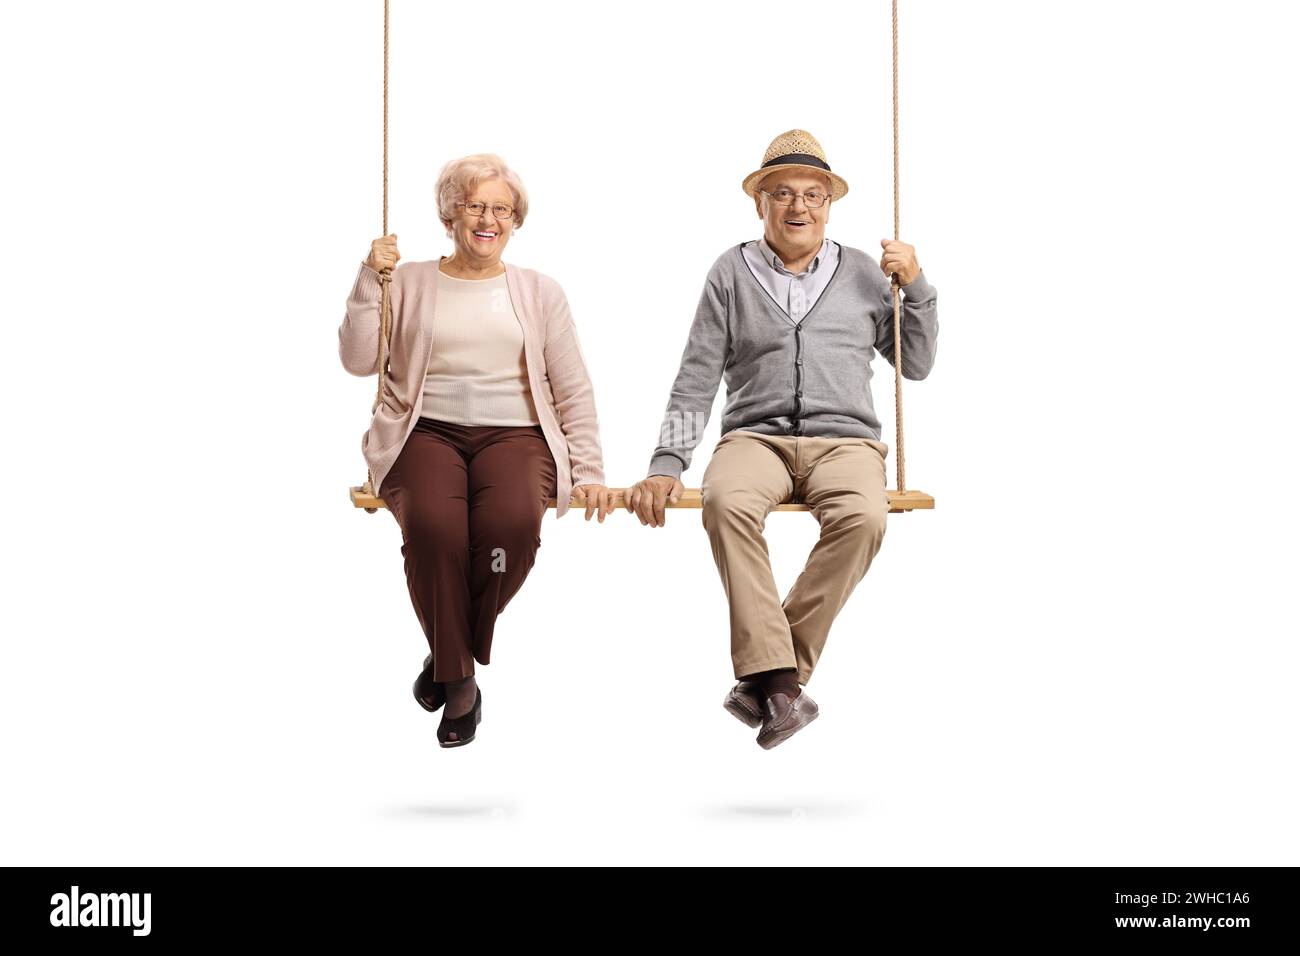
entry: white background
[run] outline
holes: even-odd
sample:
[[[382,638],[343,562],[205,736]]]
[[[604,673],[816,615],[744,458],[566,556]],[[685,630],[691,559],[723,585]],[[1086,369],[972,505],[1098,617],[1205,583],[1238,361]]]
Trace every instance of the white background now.
[[[499,622],[477,742],[444,752],[408,690],[427,649],[406,593],[396,522],[349,507],[375,384],[340,367],[336,331],[360,260],[381,230],[382,5],[378,2],[15,4],[0,38],[5,130],[3,189],[5,515],[0,852],[9,864],[636,862],[819,862],[910,864],[1297,864],[1295,384],[1295,23],[1287,4],[904,2],[901,17],[902,232],[939,292],[940,343],[932,375],[906,387],[908,485],[936,495],[937,511],[891,516],[883,550],[836,624],[811,685],[822,719],[770,753],[719,706],[731,680],[725,600],[696,511],[676,511],[655,531],[619,512],[602,525],[549,513],[534,573]],[[892,228],[890,10],[883,0],[835,3],[471,4],[393,2],[389,222],[406,262],[447,253],[430,194],[440,164],[470,151],[497,151],[524,176],[534,209],[504,257],[558,278],[570,300],[596,389],[609,484],[642,478],[707,267],[723,249],[760,232],[740,183],[779,131],[808,128],[850,184],[827,235],[876,255]],[[784,594],[817,535],[810,515],[779,513],[768,521],[775,573]],[[876,402],[893,446],[892,369],[878,357]],[[697,487],[716,437],[722,397],[686,482]]]

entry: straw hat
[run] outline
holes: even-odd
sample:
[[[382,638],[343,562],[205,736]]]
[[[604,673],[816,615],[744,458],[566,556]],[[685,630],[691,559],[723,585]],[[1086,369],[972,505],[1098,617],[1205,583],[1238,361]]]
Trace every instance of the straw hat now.
[[[839,176],[831,172],[821,145],[811,133],[800,129],[792,129],[777,136],[767,148],[760,168],[744,178],[742,188],[746,194],[753,198],[761,181],[773,172],[789,169],[812,169],[825,174],[832,184],[831,200],[836,202],[848,192],[848,184]]]

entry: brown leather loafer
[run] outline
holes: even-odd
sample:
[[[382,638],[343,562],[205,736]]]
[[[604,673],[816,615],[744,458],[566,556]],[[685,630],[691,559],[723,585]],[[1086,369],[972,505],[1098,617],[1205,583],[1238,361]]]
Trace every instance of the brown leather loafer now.
[[[750,727],[758,727],[763,721],[763,707],[756,683],[741,680],[729,692],[724,701],[724,709]]]
[[[783,693],[774,694],[766,700],[762,728],[756,738],[758,744],[765,749],[771,749],[784,741],[816,718],[819,712],[818,707],[805,690],[792,700]]]

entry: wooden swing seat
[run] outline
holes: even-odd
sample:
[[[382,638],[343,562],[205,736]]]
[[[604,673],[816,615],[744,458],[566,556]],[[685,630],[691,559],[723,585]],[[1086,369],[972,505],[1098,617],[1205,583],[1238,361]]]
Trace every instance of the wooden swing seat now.
[[[914,510],[931,510],[935,508],[935,499],[922,491],[909,490],[903,491],[887,490],[890,501],[890,512],[908,512]],[[381,497],[364,493],[363,486],[352,486],[350,490],[350,497],[354,507],[362,508],[371,513],[387,506]],[[676,504],[666,504],[666,508],[689,509],[700,509],[702,505],[701,490],[696,488],[687,488]],[[808,507],[804,503],[791,501],[776,505],[775,511],[807,511]],[[615,489],[615,510],[625,510],[624,489]],[[571,498],[571,508],[585,509],[585,505]],[[549,509],[557,506],[554,498],[548,504]]]

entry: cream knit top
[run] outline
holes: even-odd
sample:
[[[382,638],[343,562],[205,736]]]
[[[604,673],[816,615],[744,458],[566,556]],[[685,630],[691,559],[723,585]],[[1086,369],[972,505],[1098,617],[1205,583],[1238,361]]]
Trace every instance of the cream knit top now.
[[[505,261],[506,281],[512,306],[523,327],[525,359],[530,391],[541,420],[540,425],[557,467],[556,520],[570,512],[573,485],[605,482],[594,390],[579,341],[577,327],[564,290],[554,277]],[[399,262],[390,279],[392,323],[389,329],[389,365],[384,392],[358,445],[376,487],[382,489],[387,475],[417,423],[432,347],[431,335],[438,297],[438,260]],[[383,276],[360,261],[338,330],[339,356],[343,367],[351,376],[378,376]]]
[[[463,425],[494,426],[519,426],[540,424],[530,389],[525,361],[523,330],[512,304],[505,274],[486,279],[466,279],[450,276],[437,269],[438,286],[433,319],[432,348],[423,388],[420,416]]]

